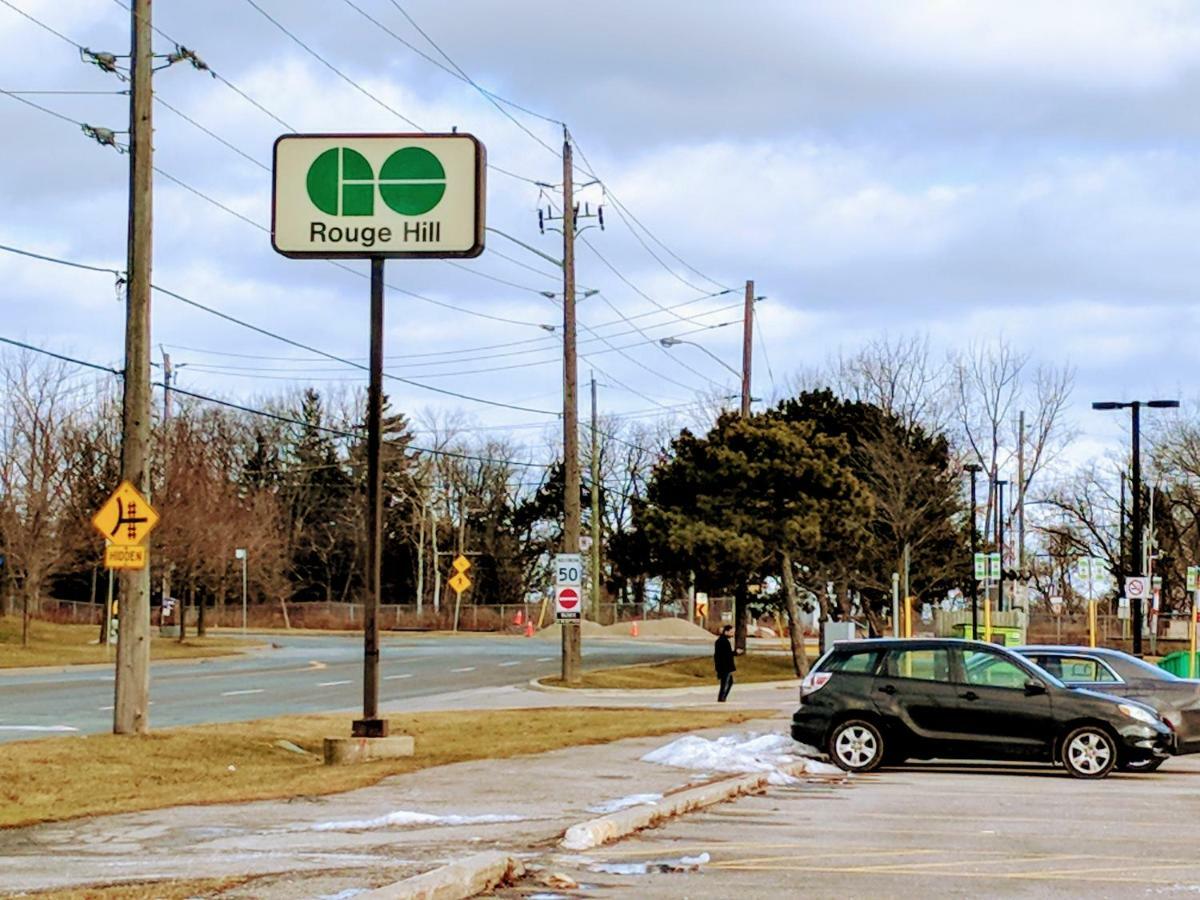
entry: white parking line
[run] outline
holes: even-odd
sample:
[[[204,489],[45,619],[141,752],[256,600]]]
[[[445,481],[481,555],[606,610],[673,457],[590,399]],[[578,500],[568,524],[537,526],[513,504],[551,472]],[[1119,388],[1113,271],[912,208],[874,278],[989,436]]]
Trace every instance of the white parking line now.
[[[244,690],[239,690],[222,692],[221,696],[232,696],[247,695],[263,693],[265,689],[248,689]]]
[[[412,673],[402,673],[393,675],[385,676],[384,680],[390,680],[405,679],[413,677]]]
[[[320,687],[337,686],[344,685],[352,683],[351,680],[338,680],[340,681],[335,681],[320,683],[316,686]]]
[[[471,666],[469,667],[456,668],[451,670],[454,673],[462,673],[475,671],[477,667]]]
[[[519,665],[522,662],[519,660],[511,660],[513,661],[508,661],[498,664],[502,667],[507,667]]]

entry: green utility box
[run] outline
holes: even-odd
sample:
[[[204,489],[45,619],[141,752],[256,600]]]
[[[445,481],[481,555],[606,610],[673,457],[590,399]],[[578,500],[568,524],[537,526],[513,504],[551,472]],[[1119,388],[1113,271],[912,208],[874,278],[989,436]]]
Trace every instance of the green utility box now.
[[[1024,642],[1022,629],[1014,626],[993,625],[991,629],[993,643],[1004,646],[1017,646]],[[954,626],[955,637],[967,639],[972,638],[973,631],[970,623],[959,623]],[[980,640],[984,640],[985,630],[981,621],[978,629]]]
[[[1189,665],[1189,653],[1185,651],[1176,651],[1162,658],[1158,663],[1159,667],[1174,675],[1183,678],[1190,678]],[[1200,673],[1200,653],[1197,653],[1197,672]]]

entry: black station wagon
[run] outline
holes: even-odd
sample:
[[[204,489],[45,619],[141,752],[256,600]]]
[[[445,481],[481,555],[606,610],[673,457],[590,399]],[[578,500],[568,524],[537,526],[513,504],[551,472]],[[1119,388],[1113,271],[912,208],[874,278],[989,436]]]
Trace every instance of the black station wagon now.
[[[801,685],[801,706],[793,716],[792,737],[826,751],[835,764],[847,771],[866,772],[911,758],[946,758],[984,760],[1035,760],[1062,764],[1071,775],[1081,778],[1104,778],[1114,767],[1135,768],[1146,760],[1164,757],[1172,750],[1174,734],[1154,710],[1140,703],[1089,690],[1072,689],[1025,658],[993,644],[953,639],[879,639],[838,643],[818,661]]]

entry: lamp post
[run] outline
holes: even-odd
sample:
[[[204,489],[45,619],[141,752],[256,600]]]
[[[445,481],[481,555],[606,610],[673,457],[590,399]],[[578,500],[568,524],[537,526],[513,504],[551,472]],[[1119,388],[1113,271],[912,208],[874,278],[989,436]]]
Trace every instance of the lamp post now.
[[[242,566],[242,634],[245,638],[247,627],[247,548],[235,548],[235,559],[241,560]]]
[[[1131,574],[1140,576],[1144,573],[1141,490],[1140,435],[1140,410],[1142,406],[1159,409],[1179,408],[1179,400],[1123,401],[1092,402],[1093,410],[1114,410],[1127,408],[1131,409],[1131,432],[1132,528],[1132,541],[1131,566],[1134,570]],[[1143,607],[1141,598],[1131,598],[1132,609],[1133,655],[1142,656],[1142,637]]]
[[[997,550],[999,554],[1000,563],[997,584],[997,600],[996,609],[998,613],[1004,611],[1004,508],[1004,487],[1008,485],[1008,480],[997,479],[993,480],[996,490],[996,510],[995,521]]]
[[[741,378],[743,374],[737,370],[705,347],[697,342],[685,340],[675,337],[663,337],[659,342],[664,348],[668,348],[683,344],[693,346],[705,353],[729,371],[736,377]]]
[[[973,463],[965,465],[965,469],[970,475],[970,502],[971,506],[970,519],[970,545],[972,561],[972,605],[971,610],[972,638],[978,641],[978,580],[975,576],[974,562],[977,551],[977,531],[976,527],[977,505],[977,475],[983,471],[983,466]]]

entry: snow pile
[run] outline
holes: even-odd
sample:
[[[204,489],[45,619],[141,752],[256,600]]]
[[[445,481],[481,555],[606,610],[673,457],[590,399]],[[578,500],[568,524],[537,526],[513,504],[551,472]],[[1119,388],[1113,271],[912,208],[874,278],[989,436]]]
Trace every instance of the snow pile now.
[[[711,739],[693,735],[684,736],[642,757],[643,761],[666,766],[697,771],[729,773],[770,773],[769,782],[773,784],[789,784],[796,780],[782,770],[782,768],[802,761],[806,774],[840,774],[840,769],[811,758],[817,755],[817,751],[782,734],[735,733]]]
[[[587,811],[595,813],[608,814],[632,807],[643,805],[654,805],[663,798],[661,794],[636,794],[607,801],[587,807]]]
[[[499,815],[489,814],[472,816],[456,815],[441,816],[411,811],[399,810],[380,817],[370,819],[323,822],[308,826],[306,830],[321,831],[352,831],[394,827],[417,826],[455,826],[479,824],[491,824],[523,821],[525,817],[513,815]]]

